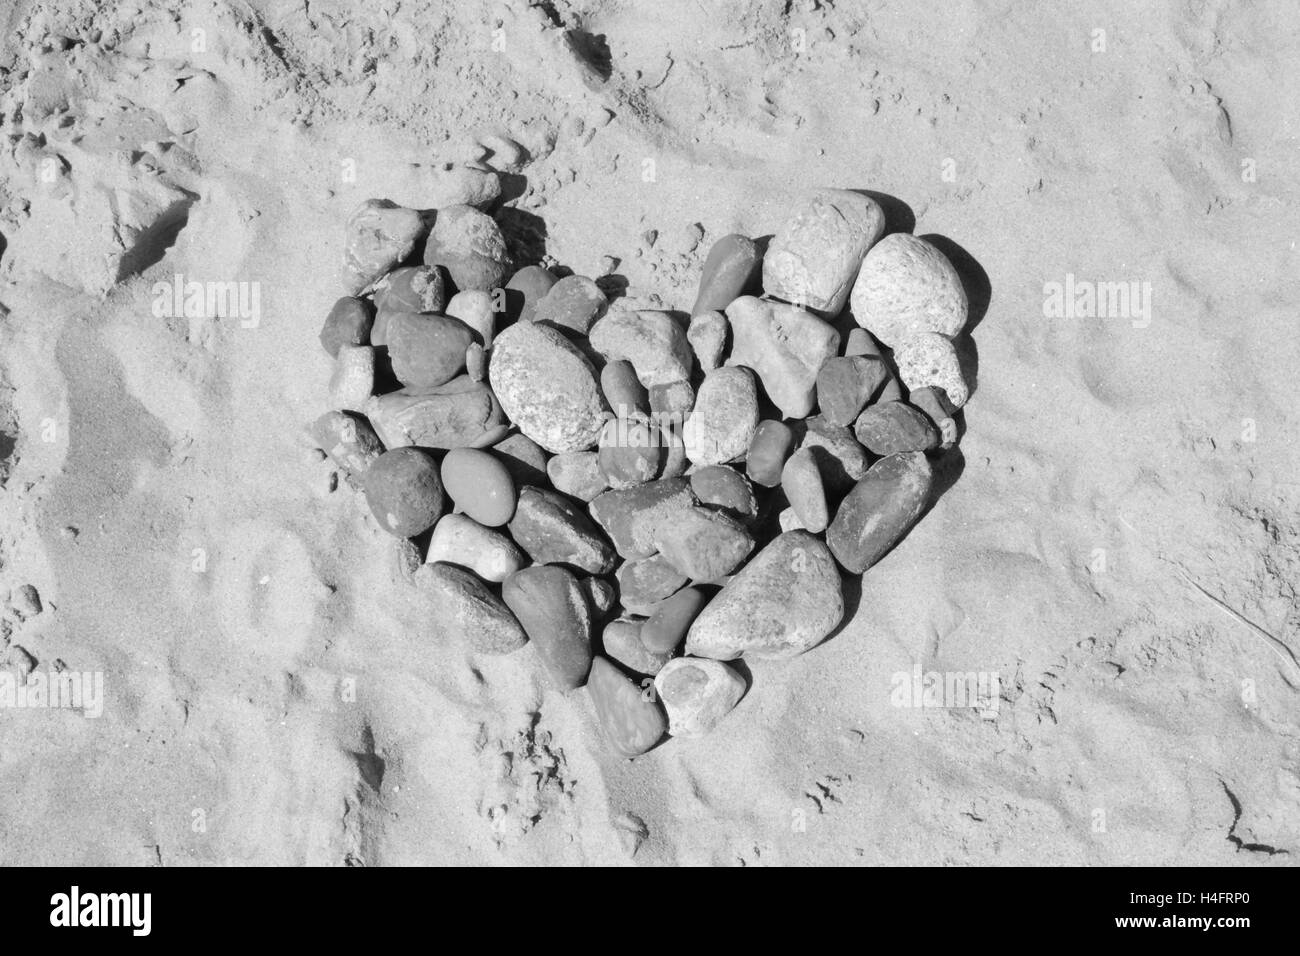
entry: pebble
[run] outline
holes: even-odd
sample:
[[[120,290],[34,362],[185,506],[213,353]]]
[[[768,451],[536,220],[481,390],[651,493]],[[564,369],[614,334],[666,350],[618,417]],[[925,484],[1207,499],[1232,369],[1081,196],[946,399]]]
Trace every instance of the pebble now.
[[[332,357],[336,357],[340,347],[370,344],[373,324],[373,314],[370,306],[365,300],[352,297],[343,297],[338,299],[327,315],[319,336],[322,347]]]
[[[468,205],[454,205],[439,209],[424,249],[423,261],[426,266],[444,266],[458,291],[473,290],[488,291],[501,286],[509,271],[509,259],[504,238],[497,223],[490,216]]]
[[[431,388],[447,383],[464,371],[466,350],[474,340],[474,334],[466,324],[457,319],[441,315],[398,312],[389,314],[386,332],[386,343],[394,374],[403,385],[413,388]]]
[[[682,510],[669,522],[661,523],[654,536],[655,547],[670,564],[693,581],[710,582],[729,574],[744,561],[754,547],[754,538],[742,524],[724,513],[700,506],[693,506]]]
[[[463,322],[475,333],[477,340],[485,349],[492,347],[496,322],[496,314],[492,295],[486,291],[470,290],[457,293],[446,305],[446,314]]]
[[[865,410],[859,418],[854,428],[857,439],[873,454],[883,457],[900,452],[926,451],[934,447],[938,441],[937,432],[927,416],[919,410],[901,401],[878,403]]]
[[[783,422],[767,418],[757,425],[747,454],[746,467],[748,477],[755,483],[763,487],[772,488],[779,484],[785,462],[793,450],[795,439],[793,430]]]
[[[458,565],[473,571],[477,576],[488,582],[500,583],[527,564],[522,552],[508,536],[483,525],[463,514],[451,513],[439,518],[431,536],[425,561],[429,563],[441,562]]]
[[[38,591],[32,584],[24,584],[12,590],[8,603],[20,620],[26,620],[41,614],[43,610],[43,605]]]
[[[373,297],[376,311],[383,312],[442,313],[446,304],[446,291],[442,270],[436,267],[422,266],[407,266],[393,270],[377,282],[374,287]]]
[[[547,484],[548,455],[543,449],[522,433],[514,433],[509,435],[493,446],[493,450],[501,460],[509,472],[517,487],[528,485],[543,486]]]
[[[936,333],[947,336],[956,336],[967,323],[968,302],[960,277],[943,253],[921,238],[904,233],[894,233],[879,241],[866,256],[852,290],[851,305],[856,322],[871,333],[882,345],[894,348],[920,333]]]
[[[616,753],[623,757],[631,759],[653,748],[667,731],[667,722],[659,703],[653,699],[647,699],[641,688],[627,677],[612,663],[598,655],[592,662],[587,686],[598,720],[607,739]]]
[[[862,356],[882,358],[882,354],[878,345],[868,332],[862,327],[850,329],[845,340],[844,356],[849,357]]]
[[[767,294],[832,318],[842,312],[864,258],[885,232],[885,217],[882,208],[871,198],[849,190],[825,189],[816,192],[782,225],[770,242],[762,264],[762,283]]]
[[[656,419],[682,423],[691,412],[697,400],[695,391],[688,380],[668,383],[662,383],[649,388],[648,396],[651,413]]]
[[[685,638],[693,622],[708,601],[705,594],[697,588],[687,586],[660,603],[642,626],[640,634],[642,642],[651,653],[671,655]]]
[[[409,256],[426,228],[424,218],[418,211],[401,207],[388,200],[370,199],[359,204],[350,215],[345,226],[343,284],[349,296],[359,294]]]
[[[590,505],[590,514],[604,531],[621,557],[631,560],[650,556],[658,550],[653,541],[661,525],[675,521],[696,502],[688,481],[682,477],[651,482],[629,489],[608,491],[595,498]]]
[[[509,426],[493,392],[485,383],[475,382],[467,376],[461,376],[441,386],[425,389],[404,389],[371,398],[364,411],[387,448],[410,446],[441,449],[461,447],[485,447],[500,441],[507,433]]]
[[[729,327],[725,315],[720,311],[715,310],[694,314],[687,329],[687,337],[701,370],[707,373],[717,368],[722,364]]]
[[[581,582],[587,595],[593,614],[593,619],[602,619],[609,614],[613,607],[617,597],[614,587],[608,581],[598,577],[591,576],[582,578]]]
[[[862,574],[899,541],[917,519],[927,503],[932,482],[932,469],[926,457],[922,452],[907,452],[883,458],[871,467],[840,505],[826,536],[832,552],[842,567],[853,574]]]
[[[604,423],[605,407],[594,369],[588,359],[557,330],[535,323],[522,323],[507,328],[496,337],[489,364],[489,379],[506,414],[523,433],[552,453],[584,450],[596,444]]]
[[[316,420],[311,431],[313,439],[343,473],[350,485],[360,488],[364,474],[385,449],[367,419],[341,411],[330,411]]]
[[[593,451],[563,453],[552,457],[546,464],[546,474],[555,489],[565,494],[588,503],[609,488],[609,483],[601,467],[598,453]]]
[[[793,507],[787,507],[782,509],[778,516],[778,524],[782,532],[801,530],[808,530],[804,526]]]
[[[831,423],[842,426],[851,426],[874,395],[892,376],[883,359],[862,355],[832,357],[822,367],[817,376],[817,402],[820,413]]]
[[[611,419],[606,422],[599,441],[598,461],[601,471],[611,488],[620,489],[632,487],[656,479],[660,474],[667,457],[667,451],[658,428],[643,419]]]
[[[505,525],[514,514],[516,503],[515,485],[504,463],[488,451],[468,448],[456,448],[448,451],[442,461],[441,475],[444,488],[458,509],[480,524],[489,527]]]
[[[746,293],[757,291],[763,266],[763,257],[757,244],[751,239],[743,235],[729,234],[716,241],[710,249],[704,264],[696,300],[691,311],[693,317],[707,312],[723,310],[737,298]]]
[[[374,391],[375,381],[375,348],[363,345],[346,345],[340,347],[337,354],[335,368],[329,384],[329,403],[332,408],[350,411],[361,412]]]
[[[484,382],[487,376],[488,355],[485,349],[476,340],[467,348],[465,356],[466,373],[472,382]]]
[[[747,367],[727,366],[707,373],[701,386],[691,416],[687,422],[683,438],[687,457],[692,463],[699,466],[721,464],[744,456],[753,440],[759,420],[758,392],[753,373]]]
[[[520,492],[515,514],[509,524],[510,533],[522,549],[538,564],[567,564],[591,574],[604,574],[614,569],[615,557],[609,543],[586,515],[560,494],[543,488],[525,486]]]
[[[647,310],[627,311],[609,312],[591,327],[589,338],[591,345],[609,361],[622,359],[631,362],[641,383],[648,389],[656,385],[689,380],[693,362],[693,357],[685,331],[679,323],[667,312]]]
[[[803,529],[816,534],[826,530],[830,519],[826,495],[819,469],[811,449],[802,447],[788,459],[782,472],[782,488]]]
[[[959,409],[966,404],[969,394],[954,345],[950,339],[939,333],[920,333],[911,336],[897,346],[894,352],[894,356],[902,382],[910,390],[933,386],[942,389],[953,407]]]
[[[954,417],[955,409],[948,401],[946,393],[941,389],[931,386],[913,390],[909,396],[910,403],[926,415],[937,430],[939,437],[938,447],[942,450],[948,450],[956,444],[958,437],[958,427]]]
[[[746,296],[734,301],[725,312],[732,332],[733,343],[729,364],[747,366],[757,373],[768,396],[786,418],[802,418],[811,412],[814,405],[816,378],[823,364],[838,353],[839,334],[830,324],[797,307]]]
[[[559,279],[538,303],[531,320],[551,326],[563,331],[585,337],[594,322],[606,313],[608,305],[607,298],[594,281],[586,276],[572,275]]]
[[[842,621],[844,609],[840,575],[827,545],[807,531],[789,531],[778,536],[762,550],[713,598],[692,624],[686,640],[686,654],[727,661],[746,654],[761,658],[784,659],[796,656],[819,644]]]
[[[665,442],[667,449],[667,457],[660,474],[660,479],[671,478],[683,475],[686,471],[688,463],[685,453],[685,447],[677,429],[670,422],[663,424],[660,428],[661,439]]]
[[[482,580],[466,569],[448,563],[431,563],[419,568],[412,577],[413,584],[431,594],[436,620],[453,630],[455,638],[481,654],[509,654],[522,648],[528,640],[523,628],[513,613]]]
[[[659,602],[669,597],[687,584],[687,578],[679,571],[661,554],[655,554],[648,557],[627,561],[620,565],[616,572],[620,604],[631,613],[648,615]]]
[[[516,271],[505,286],[505,312],[508,323],[517,321],[528,322],[533,321],[535,311],[540,300],[548,294],[557,282],[556,277],[547,269],[538,265],[530,265]]]
[[[554,685],[564,693],[584,685],[592,664],[592,618],[585,591],[572,573],[564,568],[548,565],[522,569],[507,579],[502,586],[502,599],[518,620],[538,653],[544,668]]]
[[[868,466],[868,455],[849,428],[833,424],[821,416],[811,416],[798,425],[798,448],[812,451],[828,493],[835,497],[845,492],[866,473]]]
[[[650,410],[648,393],[637,378],[635,370],[631,363],[625,360],[616,360],[606,363],[600,374],[600,381],[603,394],[609,407],[617,417],[628,417],[634,414],[648,415]]]
[[[445,506],[445,498],[436,463],[431,455],[419,449],[403,447],[389,450],[376,459],[364,476],[365,495],[372,512],[383,528],[396,536],[410,538],[432,527],[442,514]]]
[[[655,676],[655,686],[668,716],[669,732],[673,737],[694,738],[703,736],[713,729],[739,702],[746,690],[745,681],[734,669],[720,661],[703,658],[676,658],[665,663]]]
[[[655,653],[646,648],[641,639],[641,622],[625,619],[619,619],[606,624],[602,634],[602,645],[605,655],[639,675],[652,677],[672,659],[672,653]]]
[[[742,519],[753,518],[757,512],[757,504],[754,492],[749,480],[733,468],[723,465],[710,465],[692,470],[689,478],[692,490],[700,503],[720,509]]]

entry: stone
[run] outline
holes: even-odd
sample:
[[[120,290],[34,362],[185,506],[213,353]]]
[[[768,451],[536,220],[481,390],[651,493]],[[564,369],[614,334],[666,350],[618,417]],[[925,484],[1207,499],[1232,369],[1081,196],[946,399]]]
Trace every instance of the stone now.
[[[744,654],[769,659],[789,659],[816,646],[840,624],[844,614],[840,575],[827,545],[809,532],[799,530],[782,533],[766,546],[710,601],[695,619],[687,635],[686,654],[720,660],[732,660]]]
[[[488,356],[486,350],[476,341],[471,344],[466,351],[465,357],[466,373],[470,380],[476,382],[482,382],[486,380],[487,374]]]
[[[932,481],[932,469],[925,455],[919,451],[890,455],[874,464],[841,503],[827,532],[827,542],[836,560],[849,572],[860,575],[873,565],[901,539],[920,516],[928,500]]]
[[[631,613],[648,615],[659,602],[671,596],[687,584],[687,578],[662,555],[656,554],[648,557],[627,561],[620,565],[616,573],[620,604]]]
[[[780,483],[784,463],[792,452],[795,444],[795,436],[793,430],[783,422],[767,418],[757,425],[746,458],[746,471],[752,482],[767,488],[774,487]]]
[[[687,657],[670,660],[655,674],[655,686],[668,716],[669,732],[673,737],[694,738],[703,736],[713,729],[739,702],[746,690],[745,681],[734,669],[721,661]]]
[[[453,513],[441,516],[434,527],[425,559],[427,563],[447,563],[467,568],[484,581],[500,583],[527,564],[523,553],[510,538],[500,532],[482,525],[466,515]]]
[[[938,433],[938,446],[940,450],[948,450],[958,441],[958,425],[954,418],[955,410],[942,389],[932,386],[928,386],[912,391],[909,396],[910,403],[928,417]]]
[[[570,335],[587,336],[594,322],[605,314],[608,304],[607,298],[593,280],[584,276],[572,275],[559,279],[539,301],[532,315],[532,321],[551,326]]]
[[[552,457],[547,463],[546,474],[554,488],[561,493],[588,503],[609,488],[609,483],[601,467],[598,453],[593,451],[563,453]]]
[[[788,459],[783,469],[782,488],[801,526],[808,531],[818,534],[826,529],[830,519],[826,494],[818,466],[811,450],[806,448],[797,451]]]
[[[411,446],[440,449],[463,447],[480,448],[495,444],[507,434],[509,426],[492,390],[484,383],[472,381],[468,376],[461,376],[441,386],[427,389],[404,389],[371,398],[366,404],[365,413],[388,448]]]
[[[847,427],[835,425],[821,416],[813,416],[798,424],[796,431],[798,449],[811,449],[828,495],[838,496],[844,493],[865,474],[868,466],[868,457],[866,451]]]
[[[43,610],[43,605],[38,591],[32,584],[23,584],[11,591],[8,603],[9,608],[13,610],[20,621],[25,621],[41,614]]]
[[[689,476],[692,491],[700,503],[720,509],[742,519],[753,518],[757,513],[757,505],[754,491],[748,479],[733,468],[723,465],[711,465],[694,469]]]
[[[687,586],[660,603],[641,627],[640,639],[650,653],[671,655],[686,637],[691,625],[708,601],[705,594],[697,588]]]
[[[494,445],[492,449],[506,467],[517,488],[526,485],[545,486],[548,482],[548,455],[543,449],[522,433],[515,433],[507,436]]]
[[[624,360],[631,362],[642,385],[648,389],[657,385],[690,380],[693,357],[685,331],[677,321],[666,312],[649,310],[635,311],[616,310],[607,314],[591,327],[589,338],[591,344],[607,361]]]
[[[879,241],[866,256],[854,285],[850,302],[856,322],[871,333],[881,344],[893,348],[920,333],[936,333],[949,337],[957,335],[965,326],[968,315],[968,302],[959,274],[941,251],[921,238],[903,233],[894,233]]]
[[[683,436],[687,459],[699,466],[721,464],[744,456],[752,442],[759,420],[758,391],[754,376],[750,369],[740,366],[726,366],[706,374]]]
[[[731,327],[733,344],[728,364],[748,366],[757,373],[768,396],[786,418],[800,418],[809,414],[814,406],[816,378],[823,364],[838,353],[839,334],[830,324],[797,307],[746,296],[736,300],[728,307],[726,315]]]
[[[611,419],[606,422],[600,437],[598,456],[600,469],[611,488],[620,489],[628,488],[656,479],[659,475],[667,457],[667,449],[663,443],[659,430],[644,419]]]
[[[894,356],[902,383],[910,390],[934,386],[943,390],[950,404],[958,410],[967,402],[969,395],[968,387],[964,379],[957,353],[951,340],[939,333],[918,333],[906,339],[895,348]]]
[[[404,208],[388,200],[370,199],[359,204],[350,215],[345,226],[345,233],[342,278],[345,289],[350,296],[358,295],[412,254],[417,240],[425,233],[424,217],[416,210]]]
[[[832,318],[839,314],[848,300],[864,258],[885,232],[885,215],[879,204],[869,197],[849,190],[821,189],[812,194],[780,228],[770,242],[762,263],[762,284],[767,294]]]
[[[348,483],[357,488],[361,488],[364,474],[385,449],[367,419],[346,412],[331,411],[317,419],[311,429],[312,438],[341,471]]]
[[[653,677],[672,657],[671,652],[658,654],[650,651],[643,644],[640,636],[641,622],[625,619],[608,622],[602,633],[602,647],[605,655],[639,675]]]
[[[331,357],[336,357],[339,349],[344,346],[357,346],[370,344],[370,337],[373,324],[373,313],[366,300],[349,296],[338,299],[328,314],[322,328],[319,338],[322,346]]]
[[[522,549],[538,564],[567,564],[591,574],[604,574],[614,569],[615,557],[609,543],[586,515],[559,493],[526,485],[520,492],[514,516],[509,525],[510,533]]]
[[[496,315],[493,297],[489,292],[475,290],[461,291],[451,298],[446,307],[446,315],[460,320],[473,331],[479,344],[487,349],[492,347],[496,325]]]
[[[538,265],[531,265],[517,270],[504,287],[506,323],[519,321],[528,322],[533,321],[537,304],[553,287],[558,279],[547,269]]]
[[[473,290],[488,291],[500,287],[508,274],[510,265],[504,238],[497,223],[490,216],[468,205],[453,205],[438,210],[424,249],[423,259],[424,265],[445,267],[457,291]]]
[[[538,654],[544,669],[554,686],[564,693],[584,685],[592,664],[592,618],[585,591],[572,573],[558,566],[537,566],[519,570],[502,584],[502,600],[519,621]]]
[[[384,452],[373,463],[364,475],[365,495],[372,512],[383,528],[393,535],[407,538],[420,534],[434,525],[444,510],[445,499],[436,461],[429,454],[417,448],[397,448]]]
[[[721,512],[698,506],[692,506],[675,515],[672,521],[661,524],[654,535],[654,546],[672,566],[695,582],[710,582],[729,574],[744,561],[754,546],[753,536],[740,522]]]
[[[782,532],[798,530],[807,530],[795,511],[792,507],[788,507],[781,510],[778,516],[778,524]]]
[[[442,460],[441,475],[444,488],[458,509],[480,524],[491,528],[505,525],[513,516],[517,498],[514,483],[504,463],[488,451],[468,448],[456,448],[448,451]]]
[[[684,421],[692,410],[696,402],[695,391],[689,382],[684,381],[657,384],[649,389],[648,396],[651,413],[658,421],[670,420],[676,422]]]
[[[648,751],[657,744],[667,730],[667,721],[654,695],[646,695],[639,686],[622,674],[615,665],[603,657],[597,656],[593,660],[587,686],[602,731],[614,751],[621,756],[630,759]]]
[[[601,389],[608,405],[616,417],[625,418],[635,414],[648,415],[650,410],[648,393],[637,378],[635,370],[631,363],[625,360],[615,360],[607,363],[601,371],[600,376]]]
[[[375,309],[380,312],[442,313],[447,301],[445,285],[441,269],[427,266],[406,266],[393,270],[375,284],[373,294]]]
[[[497,655],[513,653],[526,645],[528,638],[518,620],[501,599],[497,597],[485,583],[465,568],[445,563],[431,563],[420,568],[412,575],[412,582],[430,596],[433,609],[432,618],[452,632],[454,638],[479,653]]]
[[[883,359],[866,356],[843,356],[830,358],[822,367],[817,376],[817,401],[819,412],[831,423],[842,426],[852,426],[863,409],[877,392],[892,376]]]
[[[604,424],[605,408],[595,371],[587,358],[558,331],[537,323],[522,323],[507,328],[496,337],[489,365],[489,379],[507,416],[526,435],[552,453],[586,450],[596,444]]]
[[[587,595],[592,611],[594,620],[602,619],[610,613],[617,599],[617,595],[613,585],[603,578],[592,576],[581,578],[581,583]]]
[[[845,339],[844,356],[849,357],[861,356],[866,357],[882,358],[882,354],[878,345],[867,330],[859,327],[851,329]]]
[[[375,381],[375,349],[361,344],[357,346],[345,345],[339,348],[334,371],[329,384],[329,402],[332,408],[361,413],[374,391]]]
[[[729,327],[725,315],[717,310],[693,314],[687,330],[687,337],[700,368],[705,373],[713,371],[721,365],[724,357]]]
[[[742,294],[757,290],[763,267],[763,257],[756,242],[744,235],[730,234],[716,240],[705,259],[697,296],[691,312],[692,316],[711,311],[721,311]]]
[[[430,388],[443,385],[464,372],[466,351],[475,338],[473,332],[460,320],[443,315],[398,312],[389,314],[386,332],[386,343],[394,374],[403,385],[412,388]]]
[[[591,516],[600,525],[620,556],[629,560],[651,556],[657,549],[654,540],[661,525],[678,520],[685,511],[696,503],[686,478],[656,480],[630,489],[608,491],[594,499],[590,505]]]
[[[883,457],[900,452],[927,451],[937,444],[938,436],[934,427],[924,413],[906,403],[895,401],[872,405],[861,414],[854,427],[856,438],[873,454]]]

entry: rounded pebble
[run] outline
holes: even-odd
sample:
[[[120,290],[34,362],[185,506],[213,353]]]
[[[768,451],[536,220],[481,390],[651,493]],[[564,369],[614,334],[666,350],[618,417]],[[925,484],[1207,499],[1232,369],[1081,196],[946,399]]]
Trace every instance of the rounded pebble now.
[[[439,209],[425,246],[423,260],[426,266],[444,266],[458,291],[471,290],[487,291],[501,286],[509,270],[509,259],[504,238],[497,223],[490,216],[468,205],[454,205]]]
[[[802,527],[808,531],[818,533],[826,529],[830,519],[825,491],[818,466],[811,450],[803,447],[794,453],[786,462],[782,475],[782,488]]]
[[[899,452],[925,451],[935,446],[938,440],[936,430],[926,415],[919,410],[902,402],[878,403],[864,410],[854,427],[856,437],[873,454],[883,457]]]
[[[515,485],[505,464],[488,451],[466,448],[459,448],[448,451],[442,462],[441,475],[444,488],[458,509],[480,524],[489,527],[505,525],[514,514],[516,502]]]
[[[893,348],[919,333],[937,333],[951,337],[959,333],[967,322],[968,302],[960,277],[943,253],[921,238],[905,233],[893,233],[876,243],[864,260],[853,287],[851,305],[855,320],[885,346]]]
[[[489,364],[489,379],[506,414],[528,437],[552,453],[586,450],[596,444],[604,424],[605,408],[594,370],[587,358],[556,330],[537,323],[522,323],[507,328],[496,337]]]
[[[705,594],[697,588],[687,586],[660,603],[642,626],[640,634],[643,643],[652,654],[671,654],[684,640],[691,625],[707,602]]]
[[[694,738],[707,734],[738,704],[746,689],[745,681],[735,670],[720,661],[703,658],[676,658],[665,663],[655,676],[655,685],[668,716],[669,732],[673,737]]]
[[[437,465],[431,455],[418,449],[405,447],[390,450],[381,455],[371,464],[364,477],[365,493],[371,511],[384,529],[399,537],[412,537],[430,528],[442,514],[445,501]]]
[[[742,457],[750,447],[759,421],[758,392],[753,373],[747,367],[729,366],[707,373],[699,390],[694,409],[686,425],[683,437],[687,458],[696,465],[711,465],[724,463]]]

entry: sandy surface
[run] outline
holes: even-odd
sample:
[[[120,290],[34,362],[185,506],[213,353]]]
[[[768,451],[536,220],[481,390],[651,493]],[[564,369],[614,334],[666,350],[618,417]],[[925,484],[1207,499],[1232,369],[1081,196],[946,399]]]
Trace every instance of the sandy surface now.
[[[1300,494],[1294,385],[1300,360],[1297,224],[1300,21],[1290,3],[900,3],[621,1],[526,4],[213,2],[18,2],[0,44],[0,419],[5,435],[0,596],[30,582],[45,604],[39,615],[6,611],[5,667],[103,673],[103,713],[13,707],[0,712],[0,864],[282,863],[1149,864],[1288,865],[1300,851]],[[508,135],[529,150],[497,212],[520,256],[545,254],[586,275],[613,256],[633,299],[689,309],[708,243],[729,231],[768,236],[809,186],[867,188],[890,196],[891,228],[942,237],[975,296],[977,383],[938,502],[905,542],[866,575],[849,623],[825,645],[791,662],[754,662],[751,693],[710,737],[673,741],[629,764],[603,746],[587,696],[545,690],[531,652],[473,661],[395,573],[391,541],[346,488],[334,493],[303,429],[322,411],[331,366],[315,337],[335,297],[343,219],[369,196],[426,206],[440,163],[487,160],[493,135]],[[154,284],[174,277],[259,284],[260,321],[156,316]],[[893,705],[893,674],[996,672],[1002,689],[996,713]],[[1044,284],[1149,282],[1150,316],[1047,316]],[[635,855],[628,813],[649,831]]]

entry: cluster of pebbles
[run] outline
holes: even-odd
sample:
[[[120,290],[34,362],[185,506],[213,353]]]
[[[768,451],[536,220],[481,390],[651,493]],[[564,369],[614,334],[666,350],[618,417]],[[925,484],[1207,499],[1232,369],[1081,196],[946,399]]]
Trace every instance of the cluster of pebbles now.
[[[313,425],[314,438],[392,536],[414,585],[428,595],[430,615],[478,654],[511,654],[530,644],[552,684],[565,693],[585,686],[611,747],[625,758],[642,754],[664,737],[705,735],[739,703],[747,683],[731,662],[742,656],[788,659],[817,646],[843,619],[842,574],[862,575],[906,533],[928,503],[933,458],[957,442],[955,415],[969,394],[953,342],[966,324],[968,308],[960,277],[938,248],[910,234],[885,234],[885,215],[873,198],[843,189],[814,192],[766,245],[732,234],[710,246],[689,320],[667,311],[621,309],[589,278],[531,264],[514,271],[498,222],[471,204],[420,212],[377,199],[362,203],[346,223],[345,290],[324,323],[320,341],[335,363],[329,411]]]

